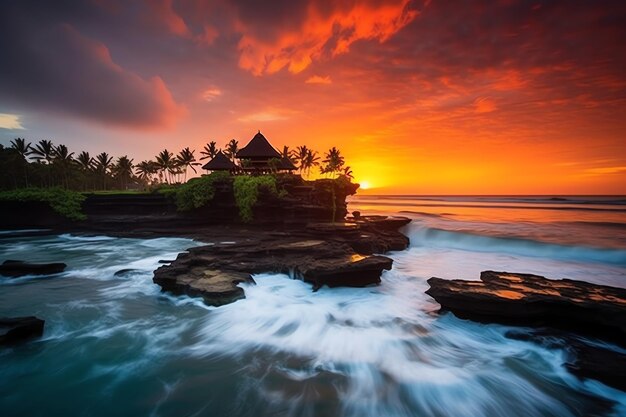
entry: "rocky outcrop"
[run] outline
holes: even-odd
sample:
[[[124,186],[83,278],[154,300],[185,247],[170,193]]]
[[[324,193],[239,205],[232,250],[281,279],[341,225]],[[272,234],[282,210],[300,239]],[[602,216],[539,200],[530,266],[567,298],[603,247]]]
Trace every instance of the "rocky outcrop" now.
[[[592,378],[619,389],[626,390],[626,356],[622,350],[585,338],[595,336],[626,348],[626,289],[617,288],[568,279],[552,280],[536,275],[502,272],[486,271],[481,273],[481,281],[447,280],[436,278],[429,278],[430,289],[425,292],[441,304],[442,310],[449,310],[458,317],[483,322],[491,322],[513,325],[536,326],[540,329],[528,331],[511,331],[506,334],[513,339],[533,341],[549,348],[562,349],[566,351],[565,367],[574,374],[582,378]]]
[[[244,292],[237,284],[244,282],[254,283],[250,274],[274,272],[289,274],[312,284],[314,291],[322,287],[352,286],[356,287],[379,284],[382,271],[392,269],[392,259],[372,253],[386,252],[391,247],[401,249],[408,247],[408,239],[390,228],[383,230],[379,227],[383,219],[378,219],[378,224],[368,224],[366,219],[360,222],[332,223],[314,223],[305,228],[279,231],[250,230],[230,234],[235,240],[190,249],[188,253],[183,253],[170,265],[164,265],[155,271],[154,281],[165,290],[178,294],[202,296],[207,304],[220,305],[232,302],[244,297]],[[354,248],[363,247],[363,252]],[[389,219],[396,223],[400,219]],[[405,219],[404,225],[411,220]]]
[[[449,280],[434,278],[427,280],[431,288],[425,292],[440,303],[443,309],[452,311],[457,316],[474,320],[510,324],[547,326],[576,331],[578,333],[598,336],[617,341],[626,346],[626,289],[617,288],[568,279],[552,280],[537,275],[487,271],[483,271],[480,276],[481,281]]]
[[[0,266],[0,275],[11,277],[18,277],[28,275],[48,275],[63,272],[67,265],[64,263],[30,263],[19,260],[5,260]]]
[[[0,345],[6,345],[13,344],[28,340],[36,337],[40,337],[43,333],[44,324],[44,320],[31,316],[25,317],[0,318]]]
[[[564,364],[567,370],[578,377],[595,379],[616,388],[626,392],[626,354],[570,333],[562,332],[544,328],[527,331],[510,331],[505,335],[512,339],[530,341],[550,349],[560,349],[566,352]]]

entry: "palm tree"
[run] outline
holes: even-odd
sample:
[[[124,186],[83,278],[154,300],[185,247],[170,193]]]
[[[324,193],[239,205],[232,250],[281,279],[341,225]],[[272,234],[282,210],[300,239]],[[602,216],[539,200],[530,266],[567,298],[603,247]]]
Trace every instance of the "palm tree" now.
[[[66,145],[61,144],[54,148],[53,153],[53,165],[59,170],[63,185],[67,189],[69,185],[68,175],[68,171],[71,167],[74,161],[73,156],[74,152],[70,152]]]
[[[96,171],[102,176],[103,189],[106,189],[106,177],[110,170],[112,163],[113,157],[108,155],[106,152],[102,152],[95,157],[95,167]]]
[[[83,152],[79,153],[75,160],[76,165],[83,171],[88,171],[92,169],[94,161],[93,158],[91,158],[89,153],[85,151],[81,151]]]
[[[213,159],[219,152],[219,148],[217,148],[217,143],[214,141],[209,142],[211,143],[207,143],[201,151],[200,154],[203,155],[200,159],[201,160],[210,159],[208,158]]]
[[[12,148],[16,150],[25,160],[27,156],[31,154],[32,150],[31,144],[30,143],[26,143],[26,140],[22,138],[16,138],[10,142]]]
[[[322,162],[326,165],[323,165],[320,170],[322,174],[327,174],[334,175],[341,171],[345,163],[344,157],[340,155],[340,151],[335,147],[333,147],[325,154],[325,158]]]
[[[340,174],[346,177],[346,178],[350,180],[354,179],[353,172],[350,166],[346,166],[343,170],[342,174]]]
[[[133,159],[129,159],[125,154],[125,156],[119,157],[116,162],[112,169],[115,175],[120,181],[120,185],[121,189],[126,189],[128,182],[132,179],[134,166],[133,163]]]
[[[236,154],[239,150],[238,145],[238,141],[234,139],[231,139],[228,143],[226,147],[225,154],[230,158],[233,163],[235,163],[235,160]]]
[[[83,189],[86,190],[87,188],[87,183],[94,167],[94,160],[87,151],[83,151],[77,155],[74,161],[75,164],[82,173],[83,185]]]
[[[154,161],[143,161],[135,166],[135,170],[137,175],[141,181],[145,182],[149,182],[152,180],[151,176],[157,173],[159,169],[157,165]]]
[[[194,166],[198,166],[202,164],[196,162],[196,159],[194,154],[195,150],[193,151],[190,150],[189,147],[187,147],[180,151],[176,158],[182,168],[184,168],[184,183],[187,179],[187,172],[188,168],[192,169],[194,173],[198,173]]]
[[[296,164],[299,168],[300,174],[302,174],[305,168],[305,161],[310,150],[308,149],[306,145],[302,145],[304,146],[298,146],[295,151],[295,158]]]
[[[166,149],[162,150],[156,157],[156,163],[158,167],[161,172],[161,174],[165,174],[166,182],[169,183],[171,182],[171,175],[175,167],[175,162],[173,158],[173,154]]]
[[[291,162],[291,163],[295,165],[297,161],[296,155],[295,151],[289,149],[289,146],[285,145],[284,144],[281,154],[282,158],[287,160]]]
[[[12,148],[16,150],[23,159],[25,164],[24,165],[24,174],[25,186],[28,187],[28,165],[27,156],[31,154],[32,150],[30,143],[26,143],[25,139],[21,138],[17,138],[10,142]]]
[[[35,155],[34,159],[38,162],[42,162],[44,159],[48,165],[52,161],[54,154],[55,149],[53,143],[49,140],[40,140],[36,146],[32,150],[31,154]]]
[[[307,178],[310,174],[310,170],[315,166],[319,166],[319,157],[317,152],[312,150],[308,149],[304,158],[301,163],[301,171],[306,172]]]

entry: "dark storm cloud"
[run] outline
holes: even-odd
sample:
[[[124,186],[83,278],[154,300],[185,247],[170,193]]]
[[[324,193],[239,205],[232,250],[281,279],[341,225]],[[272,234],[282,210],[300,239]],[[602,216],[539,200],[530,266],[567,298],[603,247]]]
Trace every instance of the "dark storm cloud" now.
[[[70,114],[104,123],[141,127],[169,125],[175,121],[181,112],[162,80],[157,77],[147,79],[125,69],[113,61],[107,46],[97,40],[84,36],[72,23],[98,19],[98,10],[83,2],[70,2],[5,1],[0,6],[0,49],[3,63],[0,67],[0,99],[4,107],[27,108]]]

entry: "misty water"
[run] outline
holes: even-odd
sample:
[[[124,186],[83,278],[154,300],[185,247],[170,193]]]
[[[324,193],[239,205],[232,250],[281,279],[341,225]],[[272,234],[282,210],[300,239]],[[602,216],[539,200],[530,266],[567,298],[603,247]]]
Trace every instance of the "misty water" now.
[[[179,252],[202,243],[180,238],[136,239],[63,235],[20,237],[7,233],[0,234],[0,259],[23,259],[35,262],[67,262],[67,271],[56,276],[0,278],[0,316],[36,315],[47,320],[43,338],[18,347],[0,350],[0,416],[442,416],[553,416],[626,415],[626,394],[592,380],[581,381],[567,372],[563,365],[567,352],[505,337],[509,326],[477,324],[437,312],[439,305],[425,293],[428,277],[478,279],[480,271],[489,269],[533,273],[555,278],[569,278],[626,287],[626,201],[615,198],[561,198],[367,197],[353,198],[349,207],[365,213],[402,214],[415,219],[404,231],[412,240],[407,251],[391,253],[395,268],[383,274],[380,287],[322,289],[314,293],[309,284],[278,274],[255,275],[256,285],[244,285],[246,299],[218,308],[205,306],[199,299],[162,293],[151,278],[160,260],[174,259]]]

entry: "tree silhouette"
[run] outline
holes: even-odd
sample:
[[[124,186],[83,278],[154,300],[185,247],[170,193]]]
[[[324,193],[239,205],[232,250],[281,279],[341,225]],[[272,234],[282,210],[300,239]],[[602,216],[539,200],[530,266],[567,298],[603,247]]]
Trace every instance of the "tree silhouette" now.
[[[219,152],[219,148],[217,148],[217,143],[214,141],[209,142],[211,143],[207,143],[201,151],[200,154],[203,155],[200,159],[201,160],[210,159],[208,158],[213,159]]]
[[[112,167],[112,171],[115,177],[120,181],[120,185],[121,189],[126,189],[128,182],[132,181],[134,164],[133,163],[133,159],[129,159],[128,156],[122,156],[117,159],[116,164]]]
[[[16,150],[23,159],[24,161],[23,170],[25,185],[27,187],[29,186],[28,177],[28,164],[27,157],[31,154],[32,150],[30,143],[26,143],[26,140],[22,138],[17,138],[10,142],[12,148]]]
[[[184,183],[187,179],[187,172],[188,168],[192,169],[194,173],[198,173],[194,166],[198,166],[202,164],[196,162],[196,159],[194,153],[196,151],[191,151],[188,146],[179,152],[179,153],[176,157],[180,166],[184,168]]]
[[[238,145],[238,141],[234,139],[231,139],[228,143],[225,150],[225,155],[229,157],[234,164],[235,162],[236,153],[239,151]]]
[[[317,152],[307,149],[304,158],[301,163],[301,171],[306,172],[307,178],[310,174],[310,170],[315,166],[319,166],[319,161],[320,157],[319,157]]]
[[[135,170],[137,175],[141,181],[147,183],[152,181],[152,175],[157,174],[160,169],[154,161],[143,161],[135,166]]]
[[[40,140],[33,149],[31,154],[36,156],[33,158],[38,162],[46,161],[46,163],[50,164],[53,158],[54,154],[54,147],[53,143],[49,140]]]
[[[111,168],[112,164],[113,157],[108,155],[105,151],[96,156],[94,161],[96,172],[100,174],[102,178],[103,189],[106,189],[106,178]]]
[[[156,163],[160,171],[160,175],[165,177],[166,181],[168,184],[172,182],[172,175],[176,167],[175,161],[173,157],[173,154],[166,149],[165,149],[156,156]]]
[[[321,166],[320,171],[323,174],[327,174],[334,175],[338,174],[342,170],[345,163],[343,156],[341,156],[340,152],[336,147],[332,147],[325,155],[325,158],[322,162],[326,165]]]
[[[68,188],[69,186],[69,182],[68,173],[72,166],[74,162],[73,156],[74,152],[70,152],[66,145],[61,144],[55,147],[53,151],[53,158],[52,162],[54,167],[58,170],[62,181],[63,187]]]

